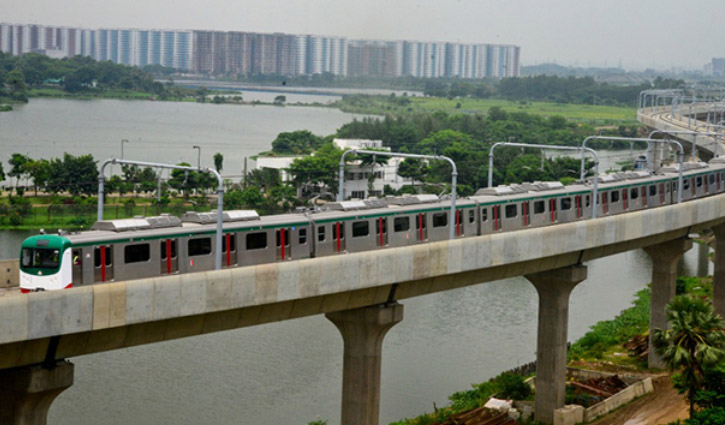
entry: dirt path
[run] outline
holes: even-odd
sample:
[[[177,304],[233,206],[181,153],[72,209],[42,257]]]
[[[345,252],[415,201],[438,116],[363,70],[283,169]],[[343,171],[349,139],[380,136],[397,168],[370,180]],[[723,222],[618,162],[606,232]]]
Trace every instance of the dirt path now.
[[[672,386],[671,381],[668,375],[653,376],[654,392],[642,397],[602,418],[591,423],[591,425],[655,425],[666,424],[675,420],[688,418],[689,412],[688,405],[683,395],[678,394]]]

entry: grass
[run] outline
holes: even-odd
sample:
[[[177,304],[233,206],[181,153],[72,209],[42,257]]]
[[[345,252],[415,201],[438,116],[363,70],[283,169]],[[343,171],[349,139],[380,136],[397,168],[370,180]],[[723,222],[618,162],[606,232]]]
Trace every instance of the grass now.
[[[67,92],[60,88],[48,87],[43,87],[39,88],[31,88],[27,93],[29,97],[55,97],[79,99],[108,98],[138,100],[148,100],[154,96],[150,93],[128,90],[109,90],[101,92],[95,92],[71,93]]]
[[[508,112],[523,112],[546,116],[560,116],[572,120],[600,125],[613,124],[636,124],[636,108],[628,107],[597,105],[568,104],[545,102],[512,101],[501,99],[491,99],[420,97],[394,98],[387,96],[351,96],[337,102],[335,106],[346,112],[373,114],[381,115],[388,114],[400,114],[442,111],[449,113],[487,113],[492,107],[498,107]]]

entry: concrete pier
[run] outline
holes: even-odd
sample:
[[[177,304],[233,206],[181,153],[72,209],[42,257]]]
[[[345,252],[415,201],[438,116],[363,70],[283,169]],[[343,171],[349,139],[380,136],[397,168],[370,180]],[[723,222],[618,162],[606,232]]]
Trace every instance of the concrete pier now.
[[[379,418],[381,362],[381,350],[384,337],[388,330],[403,319],[403,305],[396,304],[366,307],[330,313],[325,316],[336,325],[342,335],[344,343],[343,379],[341,424],[348,425],[378,425]]]
[[[53,400],[63,391],[73,385],[74,364],[64,361],[59,361],[53,368],[45,368],[40,365],[26,366],[12,369],[0,370],[0,424],[17,425],[45,425],[47,421],[47,414]]]
[[[725,318],[725,223],[712,228],[715,238],[714,263],[713,288],[713,305],[716,312]]]
[[[535,286],[539,296],[538,330],[537,339],[537,366],[536,379],[535,420],[546,423],[553,423],[554,410],[565,406],[565,398],[567,341],[569,300],[571,292],[577,284],[586,279],[588,270],[585,266],[577,265],[524,276]]]
[[[666,307],[676,295],[677,263],[681,256],[694,246],[691,239],[681,238],[643,248],[645,252],[649,255],[652,261],[652,272],[650,326],[650,336],[654,334],[654,329],[668,329],[668,325],[666,317]],[[650,337],[648,356],[648,367],[664,369],[665,365],[656,353]]]

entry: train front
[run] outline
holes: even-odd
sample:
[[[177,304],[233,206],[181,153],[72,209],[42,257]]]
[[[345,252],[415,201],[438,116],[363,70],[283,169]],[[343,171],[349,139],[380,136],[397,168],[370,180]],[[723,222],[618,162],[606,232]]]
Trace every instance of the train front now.
[[[22,242],[20,256],[20,288],[23,293],[38,291],[63,289],[72,287],[72,272],[71,243],[69,239],[58,235],[36,235]]]

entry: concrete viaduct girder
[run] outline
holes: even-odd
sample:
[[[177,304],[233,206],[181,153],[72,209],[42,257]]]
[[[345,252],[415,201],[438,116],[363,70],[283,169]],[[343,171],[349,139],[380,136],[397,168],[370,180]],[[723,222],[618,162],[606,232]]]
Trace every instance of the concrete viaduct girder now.
[[[684,203],[560,225],[399,248],[246,267],[80,287],[69,290],[0,297],[0,369],[8,369],[98,352],[313,315],[346,311],[412,297],[516,276],[531,275],[577,265],[596,258],[685,238],[688,234],[725,223],[725,194]],[[551,415],[551,407],[536,417],[547,422]],[[563,376],[559,380],[554,369],[552,385],[564,385]],[[359,405],[375,405],[369,400],[356,400]],[[724,284],[716,281],[716,291]]]

